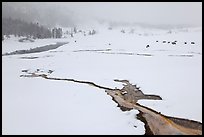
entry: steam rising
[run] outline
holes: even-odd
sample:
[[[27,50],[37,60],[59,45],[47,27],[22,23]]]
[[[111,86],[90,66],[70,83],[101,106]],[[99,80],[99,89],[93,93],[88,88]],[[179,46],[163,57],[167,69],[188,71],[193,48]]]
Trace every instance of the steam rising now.
[[[102,21],[111,22],[139,23],[149,24],[154,25],[193,25],[202,26],[202,2],[180,2],[182,3],[174,2],[153,2],[155,3],[147,2],[137,2],[129,3],[103,2],[75,2],[32,2],[2,2],[2,17],[6,17],[19,18],[23,20],[29,21],[38,21],[42,24],[52,27],[58,25],[65,27],[73,26],[81,24],[87,24],[93,21],[98,22]]]

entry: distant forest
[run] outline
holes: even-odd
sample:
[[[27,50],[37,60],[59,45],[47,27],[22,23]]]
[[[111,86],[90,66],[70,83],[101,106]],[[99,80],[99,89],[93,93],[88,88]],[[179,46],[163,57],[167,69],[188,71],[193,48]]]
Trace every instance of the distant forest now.
[[[3,39],[5,34],[7,36],[12,35],[19,36],[17,37],[23,36],[36,39],[51,38],[52,34],[51,35],[51,30],[41,25],[38,24],[40,23],[28,23],[19,19],[6,18],[2,18],[2,41]]]

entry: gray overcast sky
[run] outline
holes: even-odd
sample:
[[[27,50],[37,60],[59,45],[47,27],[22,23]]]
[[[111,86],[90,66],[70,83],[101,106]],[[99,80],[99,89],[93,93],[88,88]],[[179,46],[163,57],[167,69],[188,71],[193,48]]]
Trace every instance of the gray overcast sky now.
[[[27,2],[19,3],[13,2],[9,3],[4,1],[2,9],[3,16],[12,16],[13,13],[15,17],[20,17],[24,19],[31,20],[38,20],[44,23],[55,23],[51,25],[61,24],[59,25],[67,25],[73,24],[84,23],[93,19],[103,19],[112,21],[135,22],[151,24],[156,25],[162,24],[173,25],[183,24],[192,25],[197,25],[202,26],[202,3],[200,2],[139,2],[104,2],[58,2],[60,3],[54,2],[31,2],[25,3]],[[20,14],[16,13],[20,11]],[[14,10],[14,12],[11,11]]]

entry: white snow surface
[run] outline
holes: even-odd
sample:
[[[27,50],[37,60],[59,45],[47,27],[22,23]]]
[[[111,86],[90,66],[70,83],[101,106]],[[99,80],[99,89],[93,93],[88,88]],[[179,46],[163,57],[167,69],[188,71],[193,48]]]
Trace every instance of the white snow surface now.
[[[71,37],[60,39],[47,39],[37,40],[31,43],[24,43],[18,42],[18,38],[12,38],[2,41],[2,53],[11,52],[17,50],[34,48],[59,42],[70,42],[56,49],[44,52],[18,55],[2,56],[2,134],[134,134],[139,135],[145,133],[144,124],[140,121],[136,119],[137,110],[133,110],[126,112],[122,112],[107,94],[103,90],[84,84],[62,81],[53,81],[40,78],[30,78],[20,77],[21,71],[27,69],[32,72],[37,69],[44,70],[53,70],[49,77],[70,78],[78,80],[90,81],[102,86],[113,88],[122,88],[122,83],[114,82],[113,79],[124,79],[128,80],[132,83],[138,85],[145,94],[154,94],[159,95],[164,99],[159,101],[151,100],[139,100],[139,103],[160,112],[165,115],[176,117],[185,118],[202,122],[202,29],[188,29],[188,31],[176,30],[169,34],[167,30],[149,30],[135,29],[134,33],[128,33],[133,28],[114,28],[110,31],[107,27],[97,28],[97,34],[85,36],[79,33]],[[163,40],[168,41],[178,41],[174,47],[171,43],[163,43]],[[39,57],[35,59],[24,59],[20,57]],[[136,54],[147,54],[152,56],[141,56]],[[121,29],[125,29],[126,33],[120,33]],[[195,41],[195,45],[190,43]],[[151,45],[147,49],[146,45]]]

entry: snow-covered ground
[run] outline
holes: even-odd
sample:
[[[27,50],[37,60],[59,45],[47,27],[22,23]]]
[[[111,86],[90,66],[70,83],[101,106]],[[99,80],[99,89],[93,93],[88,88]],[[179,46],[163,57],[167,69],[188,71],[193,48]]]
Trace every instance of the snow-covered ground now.
[[[33,72],[37,69],[48,70],[54,70],[50,77],[69,78],[93,82],[99,85],[114,88],[114,87],[121,88],[122,84],[112,81],[115,79],[125,79],[139,86],[144,93],[159,95],[164,99],[160,101],[140,100],[139,103],[160,112],[165,115],[190,119],[202,122],[202,28],[195,28],[180,30],[174,30],[170,33],[166,30],[158,30],[154,29],[150,30],[135,29],[133,33],[130,32],[132,28],[121,28],[117,27],[110,30],[107,27],[97,28],[97,33],[94,35],[84,35],[80,33],[75,34],[74,37],[69,37],[61,39],[49,39],[37,40],[31,43],[24,43],[18,42],[18,39],[13,37],[2,41],[2,53],[11,52],[17,50],[34,48],[58,42],[69,42],[69,43],[56,49],[44,52],[20,55],[2,56],[2,133],[5,134],[145,134],[144,124],[135,118],[139,111],[135,110],[127,112],[122,112],[112,100],[103,90],[83,84],[68,82],[47,80],[40,78],[30,78],[20,77],[22,70],[28,69]],[[21,57],[39,57],[35,59],[24,59]],[[167,42],[177,41],[175,46]],[[125,33],[121,33],[121,29],[125,29]],[[195,45],[190,43],[195,41]],[[149,48],[145,47],[149,44]]]

